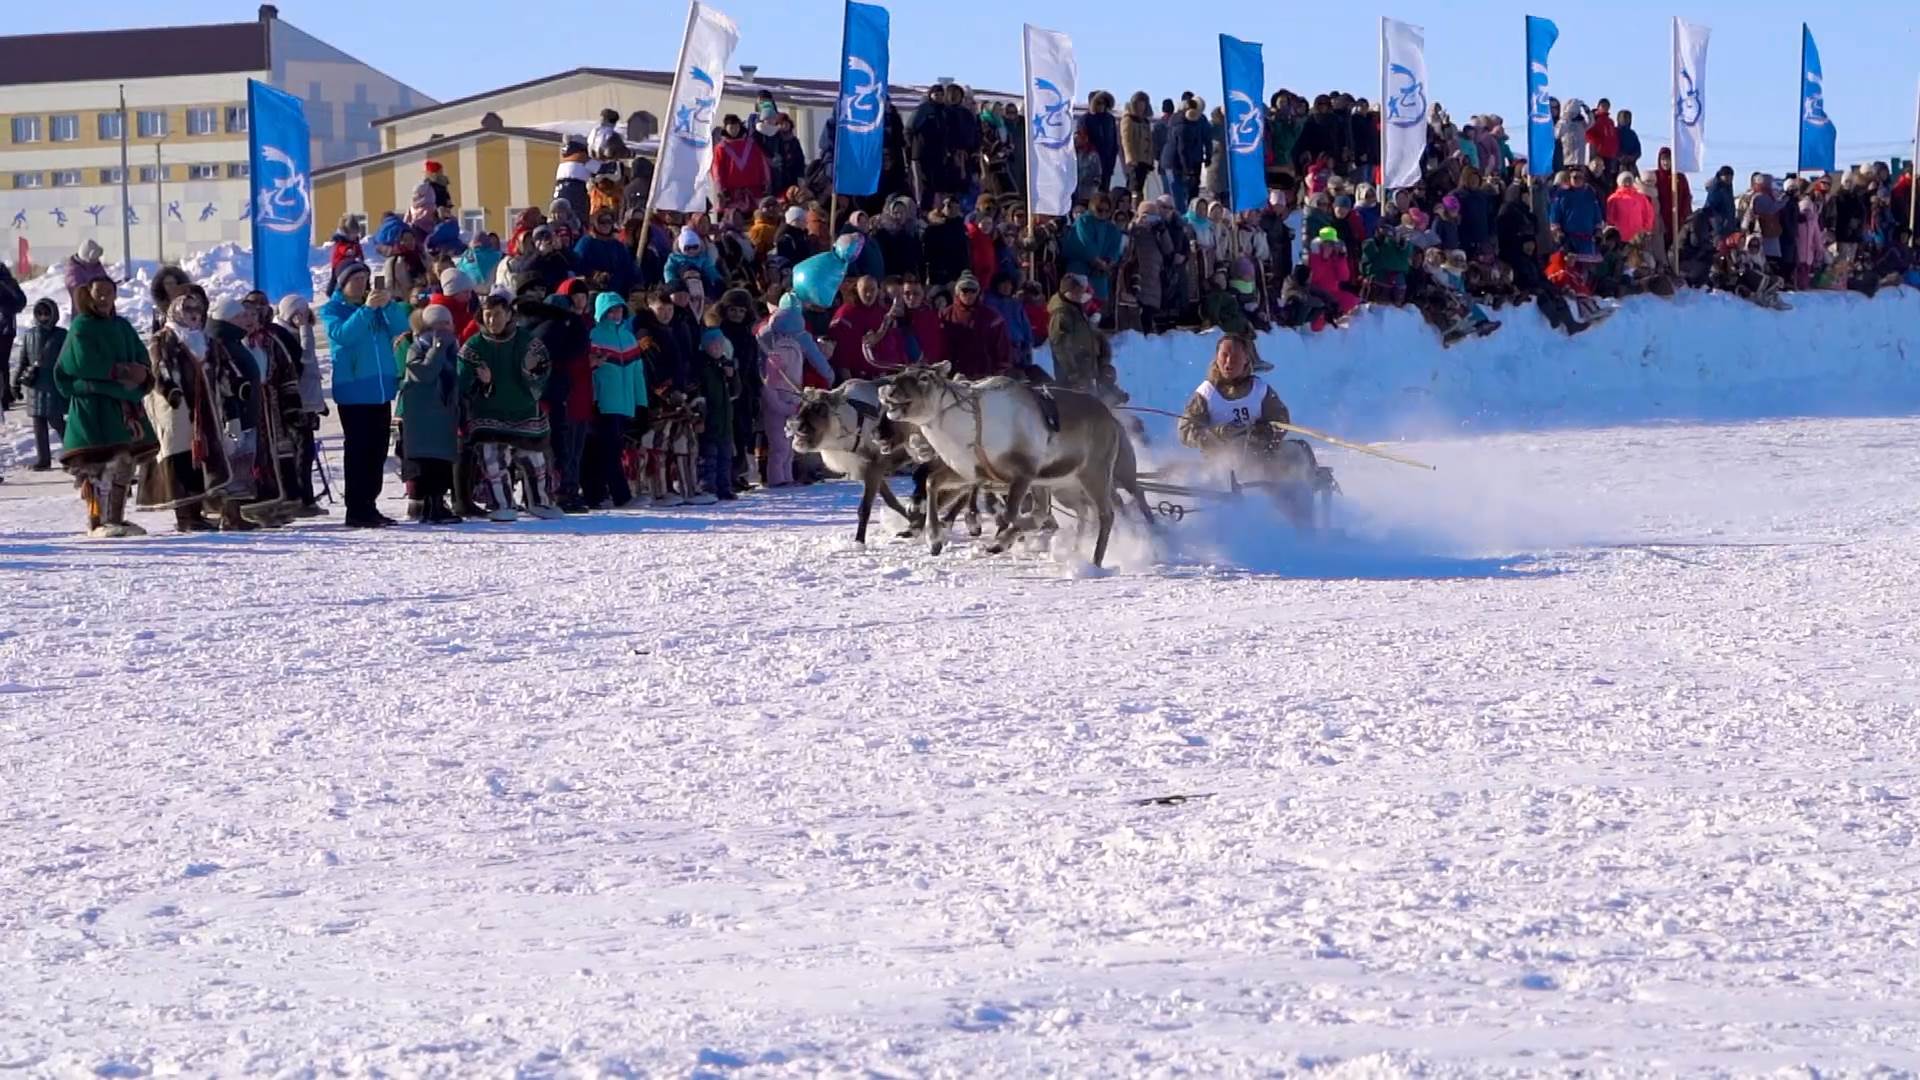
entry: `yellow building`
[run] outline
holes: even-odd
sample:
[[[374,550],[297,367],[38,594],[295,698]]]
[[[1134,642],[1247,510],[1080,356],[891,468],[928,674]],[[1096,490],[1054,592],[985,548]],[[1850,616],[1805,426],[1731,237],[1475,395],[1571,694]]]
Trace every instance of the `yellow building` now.
[[[302,98],[312,135],[311,162],[315,168],[379,150],[375,121],[434,103],[430,98],[279,19],[276,7],[262,5],[254,22],[0,37],[0,221],[8,260],[24,239],[36,264],[49,266],[92,238],[115,260],[122,258],[121,131],[127,129],[132,258],[152,259],[227,241],[250,244],[246,86],[252,78]]]
[[[560,148],[567,135],[586,136],[606,108],[622,118],[623,137],[634,151],[651,154],[670,95],[673,72],[584,67],[454,100],[396,113],[374,123],[382,152],[315,171],[316,224],[324,231],[349,214],[375,224],[387,210],[405,210],[427,160],[437,160],[453,179],[452,194],[468,232],[479,224],[505,237],[518,210],[532,205],[544,210],[552,201]],[[764,90],[794,122],[796,134],[810,157],[816,154],[837,100],[838,83],[826,80],[773,78],[747,65],[727,80],[715,116],[751,114]],[[925,97],[926,86],[896,85],[889,88],[894,104],[906,115]],[[981,100],[1013,101],[1013,95],[975,90]]]
[[[316,170],[313,177],[316,230],[323,236],[349,215],[375,226],[384,212],[408,208],[413,190],[424,180],[426,161],[437,161],[449,179],[449,191],[460,210],[463,232],[491,229],[505,235],[520,208],[548,205],[564,136],[557,131],[497,126],[485,126],[449,135],[436,135],[427,141]]]

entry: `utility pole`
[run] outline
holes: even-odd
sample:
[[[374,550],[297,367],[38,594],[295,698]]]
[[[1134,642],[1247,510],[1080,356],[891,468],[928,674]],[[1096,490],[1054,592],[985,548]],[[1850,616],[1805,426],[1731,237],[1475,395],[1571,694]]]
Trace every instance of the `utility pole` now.
[[[132,267],[130,211],[130,174],[127,114],[123,83],[119,86],[120,159],[121,173],[122,226],[124,275],[131,277]]]
[[[156,200],[155,214],[156,232],[156,264],[164,264],[164,197],[163,193],[164,181],[164,165],[162,164],[161,149],[164,137],[155,142],[156,176],[155,180]]]

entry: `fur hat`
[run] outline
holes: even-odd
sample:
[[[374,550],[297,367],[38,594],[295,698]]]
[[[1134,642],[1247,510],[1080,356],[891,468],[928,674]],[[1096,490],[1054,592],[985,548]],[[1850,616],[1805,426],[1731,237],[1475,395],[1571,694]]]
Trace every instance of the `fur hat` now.
[[[442,272],[439,279],[442,292],[447,295],[460,295],[474,291],[475,287],[473,280],[468,274],[456,267],[450,267]]]
[[[77,255],[68,259],[65,269],[65,284],[70,291],[76,291],[86,288],[97,280],[113,280],[97,256],[91,259],[83,259]]]
[[[276,309],[278,317],[282,322],[291,321],[296,315],[305,314],[310,314],[311,308],[307,299],[295,293],[283,297],[279,302]]]

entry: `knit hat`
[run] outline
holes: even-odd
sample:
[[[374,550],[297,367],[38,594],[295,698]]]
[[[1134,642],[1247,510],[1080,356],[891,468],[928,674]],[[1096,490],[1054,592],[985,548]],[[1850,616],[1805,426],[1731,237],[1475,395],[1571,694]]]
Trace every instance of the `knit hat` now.
[[[366,263],[356,260],[348,260],[343,262],[334,270],[333,281],[336,288],[343,286],[350,277],[356,274],[370,274],[371,270]]]
[[[424,163],[424,169],[427,174],[437,174],[443,172],[443,166],[439,162],[432,160],[426,160]]]
[[[731,341],[723,331],[718,328],[709,328],[703,334],[701,340],[701,346],[704,350],[716,344],[722,346],[724,356],[730,360],[733,356],[733,350]]]
[[[442,272],[439,279],[442,292],[448,295],[460,295],[474,291],[475,287],[474,283],[469,275],[456,267],[451,267]]]
[[[1441,200],[1441,206],[1450,211],[1457,212],[1461,209],[1460,202],[1456,196],[1450,194]]]
[[[246,308],[239,298],[228,296],[214,303],[210,314],[213,319],[225,322],[233,322]]]
[[[955,282],[955,291],[959,292],[970,288],[976,291],[980,289],[980,282],[971,270],[963,270]]]
[[[698,231],[690,226],[684,226],[678,236],[677,247],[683,250],[700,250],[705,244]]]
[[[440,304],[429,304],[422,310],[422,318],[425,324],[430,327],[439,327],[450,330],[453,326],[453,315],[450,309]]]
[[[554,230],[548,225],[541,225],[532,230],[528,238],[532,242],[536,243],[542,239],[553,240],[555,236]]]
[[[687,293],[691,291],[686,279],[683,275],[668,278],[664,285],[665,292],[669,294],[678,293]]]
[[[304,297],[296,293],[287,295],[280,300],[277,306],[277,315],[281,321],[291,321],[296,315],[310,313],[311,309],[308,300]]]
[[[804,226],[806,219],[806,210],[799,206],[792,206],[787,209],[784,218],[785,223],[790,226],[799,227]]]

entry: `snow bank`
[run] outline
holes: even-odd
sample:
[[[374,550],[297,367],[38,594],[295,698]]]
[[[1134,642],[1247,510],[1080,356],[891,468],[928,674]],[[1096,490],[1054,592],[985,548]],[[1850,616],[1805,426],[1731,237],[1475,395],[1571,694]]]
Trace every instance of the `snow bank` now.
[[[1688,293],[1676,299],[1632,297],[1605,323],[1573,339],[1554,329],[1532,306],[1505,309],[1498,333],[1445,348],[1417,313],[1403,309],[1363,309],[1348,328],[1316,334],[1279,330],[1260,337],[1260,355],[1276,367],[1269,376],[1302,423],[1366,437],[1617,424],[1676,418],[1722,420],[1814,415],[1887,415],[1920,409],[1920,292],[1895,288],[1870,299],[1854,293],[1797,294],[1790,312],[1766,311],[1726,294]],[[1116,365],[1137,405],[1178,411],[1204,376],[1219,334],[1127,335],[1116,340]]]
[[[254,269],[251,249],[235,243],[225,243],[188,254],[176,264],[207,291],[211,303],[216,306],[226,299],[238,299],[253,289]],[[144,332],[152,323],[151,285],[162,264],[147,260],[135,260],[131,275],[123,263],[107,262],[108,271],[119,284],[119,313]],[[41,298],[51,298],[60,306],[62,324],[69,322],[72,314],[64,278],[66,261],[61,260],[23,284],[30,306]],[[316,298],[323,292],[329,273],[329,251],[325,246],[312,249],[309,260]]]

